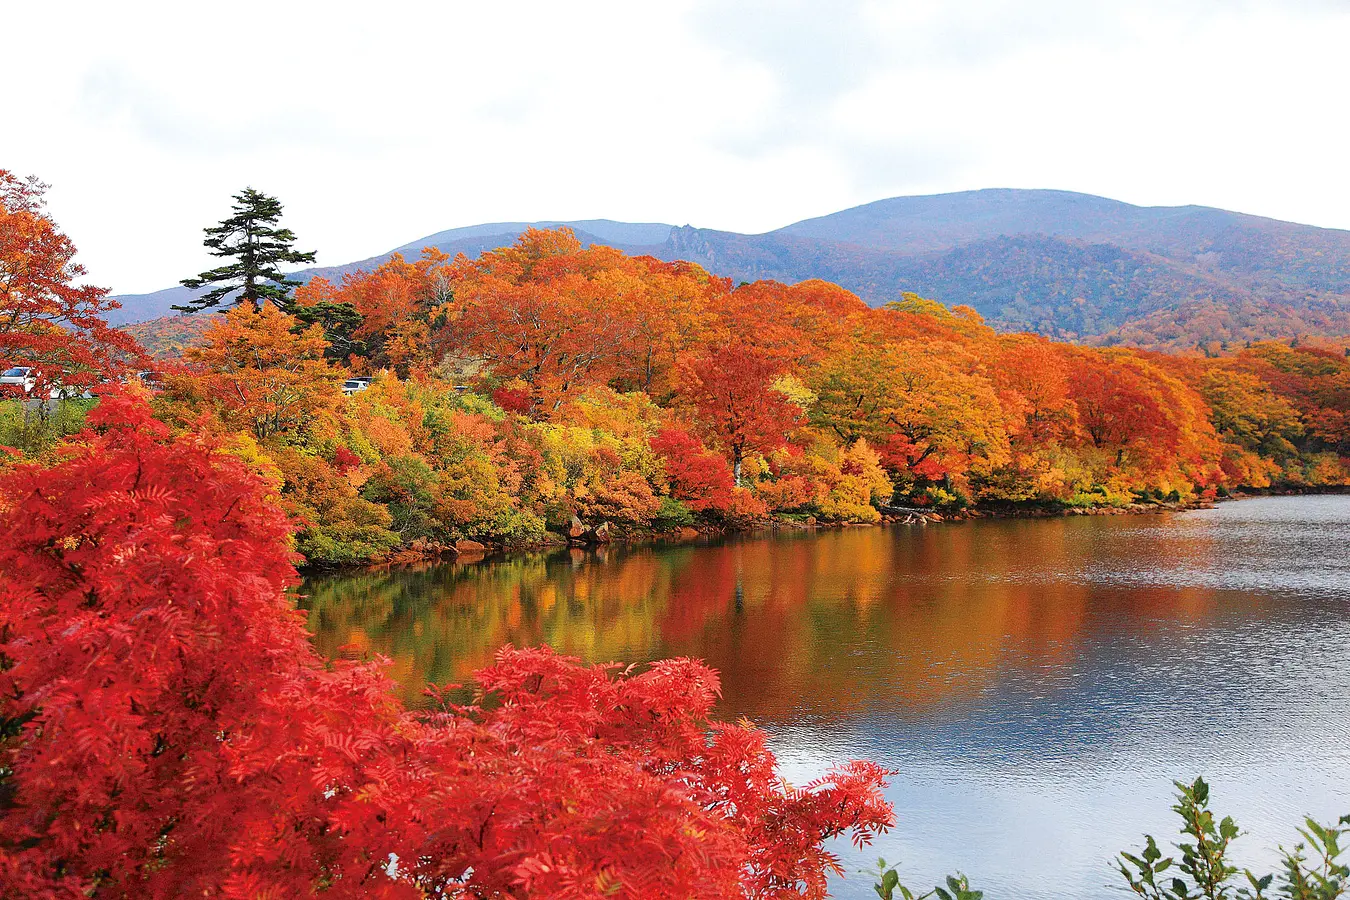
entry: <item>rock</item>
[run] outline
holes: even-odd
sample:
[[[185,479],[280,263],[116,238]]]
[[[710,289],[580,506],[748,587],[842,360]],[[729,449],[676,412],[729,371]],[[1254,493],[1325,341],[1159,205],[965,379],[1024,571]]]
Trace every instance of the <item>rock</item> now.
[[[595,542],[601,544],[607,544],[611,539],[610,523],[604,522],[595,529],[594,536]]]
[[[697,539],[700,534],[697,529],[690,527],[684,527],[679,529],[676,536],[681,540],[687,541]]]
[[[817,523],[817,518],[814,516],[807,516],[804,523],[808,526],[815,526]]]
[[[474,553],[481,553],[485,552],[489,549],[485,544],[469,539],[462,539],[455,542],[454,547],[455,552],[459,554]]]
[[[574,515],[571,520],[567,535],[572,538],[580,538],[584,536],[587,530],[585,525],[578,517]]]

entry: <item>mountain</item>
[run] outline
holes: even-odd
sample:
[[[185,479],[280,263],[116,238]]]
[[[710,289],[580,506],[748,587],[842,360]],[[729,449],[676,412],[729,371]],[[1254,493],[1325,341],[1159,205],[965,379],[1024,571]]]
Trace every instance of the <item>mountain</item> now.
[[[340,278],[342,273],[374,267],[397,251],[412,256],[425,246],[472,255],[512,242],[525,227],[569,226],[585,244],[602,243],[668,260],[687,259],[739,282],[767,278],[793,282],[816,277],[836,282],[878,305],[908,290],[949,304],[970,304],[997,328],[1037,331],[1057,338],[1103,343],[1124,342],[1163,347],[1317,333],[1350,333],[1350,231],[1319,228],[1206,207],[1142,207],[1100,197],[1064,191],[995,189],[883,200],[754,235],[685,226],[604,220],[486,224],[438,232],[367,260],[301,272],[298,276]],[[154,319],[191,295],[184,288],[123,297],[116,324]]]

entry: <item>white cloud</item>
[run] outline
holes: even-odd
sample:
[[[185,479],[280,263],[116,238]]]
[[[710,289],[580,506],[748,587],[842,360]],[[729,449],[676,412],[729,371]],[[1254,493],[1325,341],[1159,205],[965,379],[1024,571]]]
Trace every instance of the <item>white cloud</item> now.
[[[361,258],[443,228],[491,220],[606,217],[756,231],[885,196],[992,186],[1058,187],[1149,203],[1204,203],[1330,226],[1350,227],[1350,180],[1342,159],[1350,130],[1343,112],[1350,6],[1337,0],[1100,4],[998,0],[839,3],[685,0],[672,3],[250,3],[221,6],[147,2],[22,4],[6,13],[10,32],[0,70],[11,117],[0,134],[0,166],[52,182],[51,210],[81,248],[92,278],[124,292],[161,288],[204,267],[199,229],[224,215],[231,194],[248,183],[282,197],[290,224],[326,264]]]

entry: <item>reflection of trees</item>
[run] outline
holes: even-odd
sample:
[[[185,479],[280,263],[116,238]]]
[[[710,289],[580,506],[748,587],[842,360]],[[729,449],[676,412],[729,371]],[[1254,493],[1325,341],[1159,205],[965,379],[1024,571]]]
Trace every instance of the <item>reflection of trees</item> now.
[[[1012,667],[1034,676],[1037,669],[1070,661],[1079,652],[1089,620],[1089,587],[1055,575],[1077,569],[1099,530],[1109,534],[1113,523],[1078,521],[984,523],[924,530],[860,529],[734,541],[717,546],[611,550],[599,556],[576,551],[511,557],[503,560],[311,579],[303,588],[320,651],[335,656],[345,648],[384,653],[394,659],[394,674],[413,698],[427,682],[462,681],[506,641],[520,646],[545,643],[588,660],[646,661],[667,656],[701,657],[723,674],[722,713],[778,722],[798,717],[849,717],[880,710],[903,715],[981,695]],[[1127,606],[1137,594],[1141,615],[1154,616],[1157,604],[1176,604],[1149,590],[1119,596]],[[1169,615],[1188,615],[1186,597]]]

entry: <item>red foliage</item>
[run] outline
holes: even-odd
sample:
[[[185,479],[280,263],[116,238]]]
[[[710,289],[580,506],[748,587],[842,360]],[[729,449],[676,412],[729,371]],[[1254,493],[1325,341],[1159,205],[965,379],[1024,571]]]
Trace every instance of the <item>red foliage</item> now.
[[[528,414],[533,406],[533,399],[529,390],[522,388],[499,387],[492,392],[492,401],[504,410],[521,414]]]
[[[713,350],[709,355],[692,363],[684,393],[694,405],[704,426],[729,452],[737,472],[745,454],[752,452],[767,452],[783,445],[790,430],[803,420],[802,410],[772,385],[786,371],[784,365],[765,352],[746,344],[737,343]]]
[[[923,442],[916,443],[903,433],[897,432],[887,437],[885,441],[877,447],[878,457],[883,467],[889,471],[913,476],[931,481],[938,481],[950,471],[938,457],[929,454],[927,444]]]
[[[258,895],[254,888],[318,878],[321,858],[351,853],[330,831],[325,808],[334,805],[313,787],[316,760],[309,758],[310,733],[341,712],[336,686],[357,697],[364,676],[361,670],[325,674],[283,592],[293,578],[286,516],[265,501],[265,487],[238,459],[215,451],[199,437],[173,443],[142,401],[112,396],[91,413],[83,444],[69,447],[56,467],[18,466],[0,482],[0,659],[0,722],[23,726],[0,743],[0,766],[11,769],[0,810],[0,896],[121,896]],[[352,718],[328,735],[351,740]]]
[[[53,385],[90,387],[130,360],[139,360],[143,353],[130,336],[107,326],[103,315],[120,304],[107,298],[108,289],[74,284],[86,271],[74,261],[75,245],[42,210],[44,186],[33,179],[22,180],[0,168],[0,370],[13,365],[35,367],[35,392],[44,393]]]
[[[345,474],[354,468],[360,465],[362,461],[360,457],[345,447],[340,446],[335,450],[333,464],[339,473]]]
[[[824,878],[838,867],[821,843],[847,831],[861,843],[893,822],[879,791],[886,773],[870,763],[849,763],[806,788],[790,788],[780,780],[762,734],[748,725],[707,725],[719,683],[709,668],[688,659],[657,663],[641,674],[583,665],[545,650],[501,650],[494,665],[479,673],[476,703],[411,713],[401,708],[378,665],[325,664],[314,651],[284,589],[294,581],[286,518],[267,499],[267,485],[202,437],[173,440],[140,399],[108,398],[55,466],[18,465],[0,483],[0,729],[0,897],[291,897],[321,892],[331,897],[744,898],[824,897]]]
[[[698,438],[681,429],[669,428],[661,431],[651,439],[650,446],[663,458],[672,496],[684,502],[694,511],[714,510],[725,511],[731,503],[734,484],[731,470],[721,456],[706,449]]]

